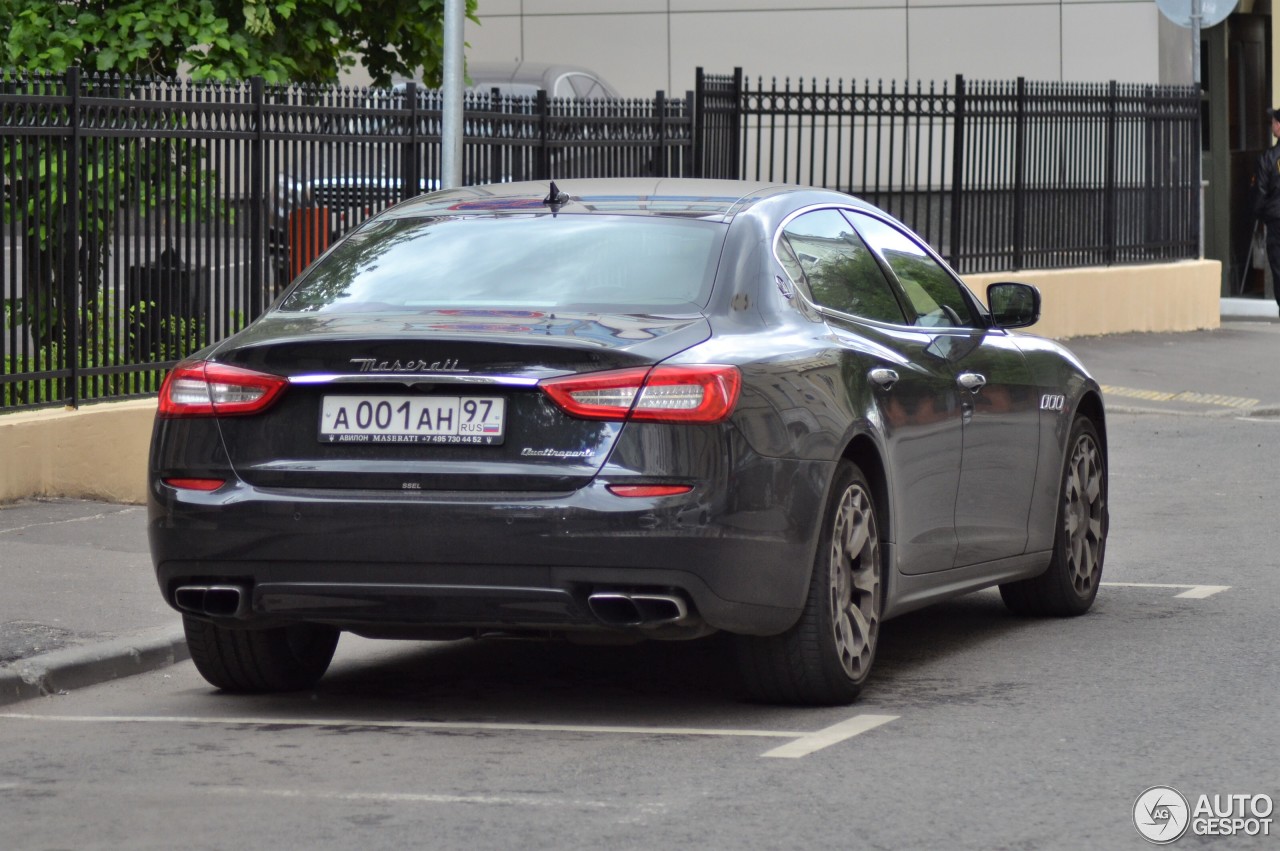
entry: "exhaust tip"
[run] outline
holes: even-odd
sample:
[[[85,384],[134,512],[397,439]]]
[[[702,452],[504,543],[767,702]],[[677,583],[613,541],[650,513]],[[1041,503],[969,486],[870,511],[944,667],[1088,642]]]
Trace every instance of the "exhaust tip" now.
[[[642,622],[647,625],[672,624],[684,621],[688,616],[688,607],[682,598],[671,595],[632,595],[631,600],[639,611]]]
[[[228,618],[238,617],[244,614],[247,596],[244,588],[234,585],[215,585],[211,586],[181,586],[174,591],[174,603],[181,610],[195,614],[213,617]]]
[[[688,605],[680,596],[665,594],[631,594],[615,592],[599,592],[588,596],[588,606],[596,617],[607,625],[617,627],[648,627],[678,624],[689,619]]]
[[[614,593],[596,593],[588,596],[588,604],[591,611],[599,620],[611,626],[639,626],[642,621],[639,609],[628,595]]]
[[[174,593],[174,601],[176,606],[184,611],[195,613],[203,613],[204,601],[208,591],[207,586],[183,586],[176,589]]]

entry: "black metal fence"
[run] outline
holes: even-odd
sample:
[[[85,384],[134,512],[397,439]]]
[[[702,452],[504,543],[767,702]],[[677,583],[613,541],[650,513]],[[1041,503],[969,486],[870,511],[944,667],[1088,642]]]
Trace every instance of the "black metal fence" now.
[[[957,75],[954,85],[825,82],[744,80],[740,75],[700,77],[700,85],[716,86],[717,113],[739,127],[730,159],[704,160],[709,176],[788,181],[826,187],[855,194],[889,211],[923,235],[963,273],[1153,262],[1196,256],[1198,246],[1199,99],[1192,87],[1016,82],[970,82]]]
[[[257,316],[277,291],[341,233],[392,203],[439,186],[441,94],[411,85],[390,89],[201,83],[81,75],[76,69],[60,76],[0,75],[0,154],[3,158],[0,411],[152,394],[166,369],[187,354],[234,331]],[[1151,261],[1194,256],[1197,244],[1194,163],[1199,102],[1190,88],[956,82],[940,86],[751,85],[743,76],[699,73],[696,90],[680,98],[584,102],[470,92],[464,105],[464,180],[469,183],[576,177],[655,175],[751,178],[812,184],[851,192],[885,208],[919,231],[965,272]]]
[[[439,187],[442,95],[410,84],[396,89],[264,85],[261,80],[230,84],[81,75],[76,68],[59,77],[17,74],[0,77],[0,154],[3,158],[3,262],[0,266],[4,321],[0,328],[0,411],[149,395],[177,359],[233,332],[258,315],[276,292],[344,231],[397,201]],[[495,91],[466,94],[463,168],[468,183],[589,176],[682,175],[694,172],[692,97],[592,102],[502,95]]]

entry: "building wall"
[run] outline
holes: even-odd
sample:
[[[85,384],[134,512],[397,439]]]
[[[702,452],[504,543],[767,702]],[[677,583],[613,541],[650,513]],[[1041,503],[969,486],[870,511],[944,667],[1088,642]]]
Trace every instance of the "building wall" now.
[[[779,0],[480,0],[477,23],[466,24],[467,57],[477,61],[558,61],[596,69],[626,96],[647,96],[659,89],[678,95],[693,87],[696,67],[723,74],[741,66],[749,76],[833,79],[951,80],[958,73],[972,79],[1027,79],[1050,81],[1190,82],[1190,39],[1186,30],[1170,29],[1151,0],[1025,2],[1021,0],[804,0],[798,4]]]

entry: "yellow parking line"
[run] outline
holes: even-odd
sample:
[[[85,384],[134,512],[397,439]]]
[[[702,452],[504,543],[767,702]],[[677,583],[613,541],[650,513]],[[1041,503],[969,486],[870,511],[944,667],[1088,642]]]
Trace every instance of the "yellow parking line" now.
[[[1240,409],[1254,407],[1261,403],[1259,399],[1200,393],[1188,391],[1173,393],[1103,385],[1101,388],[1105,395],[1139,399],[1150,401],[1166,401],[1185,402]]]

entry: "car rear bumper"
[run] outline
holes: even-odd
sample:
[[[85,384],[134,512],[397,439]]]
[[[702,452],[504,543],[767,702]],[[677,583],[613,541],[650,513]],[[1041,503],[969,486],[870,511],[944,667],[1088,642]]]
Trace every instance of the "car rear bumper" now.
[[[744,487],[717,494],[700,487],[676,497],[628,498],[613,496],[599,480],[579,490],[561,493],[487,492],[416,493],[265,489],[234,481],[212,493],[178,490],[152,480],[149,510],[149,535],[159,585],[171,606],[178,588],[233,587],[243,600],[222,615],[250,626],[283,621],[326,622],[356,631],[379,633],[418,627],[560,630],[616,627],[589,600],[592,594],[671,596],[688,605],[686,624],[751,634],[777,633],[794,623],[805,598],[829,463],[757,458],[757,469],[774,487]]]

